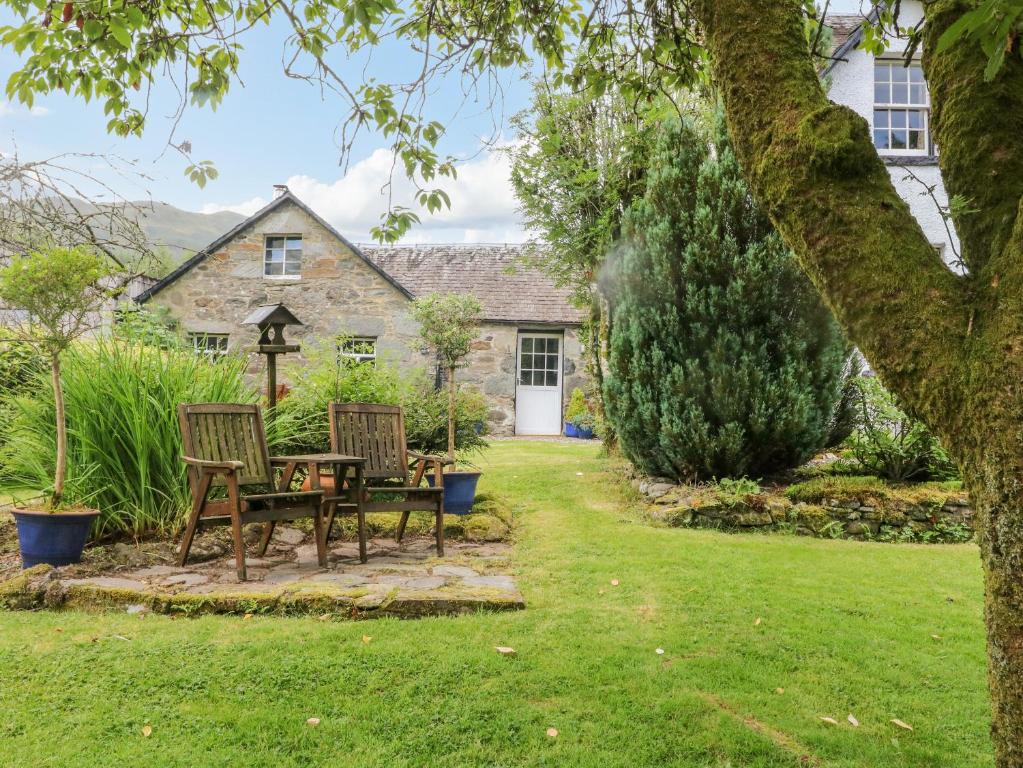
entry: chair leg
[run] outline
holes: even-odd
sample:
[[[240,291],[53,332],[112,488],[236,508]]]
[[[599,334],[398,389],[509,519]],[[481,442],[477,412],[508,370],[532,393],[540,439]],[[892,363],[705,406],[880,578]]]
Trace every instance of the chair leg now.
[[[212,479],[211,475],[203,474],[198,484],[193,502],[193,507],[180,547],[179,566],[184,567],[197,530],[198,522],[205,505]]]
[[[402,539],[410,514],[410,511],[403,511],[398,524],[395,538],[396,542],[400,543]]]
[[[316,543],[317,551],[318,563],[321,568],[327,568],[326,539],[326,531],[324,530],[323,515],[323,509],[324,505],[317,505],[313,518],[314,535]]]
[[[328,511],[325,516],[325,522],[324,537],[325,543],[329,543],[329,539],[331,534],[337,509],[337,502],[327,502]]]
[[[438,557],[442,557],[444,554],[444,518],[443,507],[439,505],[436,515],[436,540]]]
[[[361,563],[366,563],[368,559],[367,554],[367,539],[368,537],[365,512],[360,504],[357,510],[357,521],[359,545],[359,555]]]
[[[238,580],[243,581],[247,580],[245,557],[245,546],[241,518],[241,507],[237,479],[233,474],[228,479],[228,491],[231,508],[231,524],[235,555]]]
[[[267,550],[276,526],[276,521],[267,521],[264,525],[259,546],[258,553],[260,557],[264,556]]]
[[[196,532],[199,515],[198,510],[193,510],[189,520],[181,542],[178,565],[182,567],[186,564],[187,558]]]

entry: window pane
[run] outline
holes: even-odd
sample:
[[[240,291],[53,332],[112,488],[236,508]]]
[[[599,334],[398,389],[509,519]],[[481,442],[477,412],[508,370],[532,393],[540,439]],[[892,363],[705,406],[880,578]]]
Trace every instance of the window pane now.
[[[927,101],[926,96],[926,90],[924,85],[910,85],[910,103],[915,104],[926,104]]]
[[[533,352],[533,340],[530,336],[522,339],[521,344],[521,348],[522,352]]]
[[[547,353],[557,353],[559,346],[559,339],[555,338],[547,339]]]
[[[886,130],[874,130],[874,144],[877,149],[888,149],[888,131]]]
[[[558,382],[558,372],[555,370],[546,372],[546,386],[552,387],[557,386]]]
[[[523,370],[520,374],[520,384],[526,386],[532,386],[532,372]]]
[[[893,84],[892,89],[892,103],[900,104],[904,104],[908,102],[908,86],[904,84]]]
[[[905,128],[907,118],[906,111],[893,111],[891,114],[891,127],[896,128]]]
[[[886,82],[890,81],[890,65],[886,63],[875,63],[875,82]]]
[[[891,133],[891,148],[896,149],[903,149],[907,148],[907,136],[905,130],[893,130]]]
[[[889,126],[889,110],[874,110],[874,128],[884,128]]]
[[[302,247],[302,239],[300,235],[295,237],[287,237],[286,247],[289,249],[296,249],[300,251]]]
[[[924,135],[922,131],[909,131],[909,148],[920,150],[925,149],[924,142]]]
[[[283,262],[284,258],[284,253],[283,249],[268,249],[266,253],[266,260],[274,262]]]
[[[890,86],[886,83],[875,84],[875,103],[881,104],[890,103]]]
[[[293,276],[299,276],[301,273],[301,259],[288,259],[285,264],[285,274]]]
[[[283,262],[273,262],[269,261],[266,262],[264,271],[265,275],[283,275]]]
[[[908,81],[909,74],[907,68],[899,64],[892,64],[890,69],[891,73],[891,78],[894,83],[904,83]]]
[[[523,370],[532,369],[533,367],[533,355],[528,353],[523,353],[521,356],[520,368]]]
[[[546,344],[547,340],[544,338],[534,338],[534,352],[541,353],[546,352]]]
[[[266,245],[267,249],[280,248],[284,247],[284,238],[280,237],[266,237]]]
[[[559,356],[556,354],[548,354],[546,357],[546,369],[549,371],[556,371],[558,367]]]
[[[916,129],[923,129],[923,112],[919,110],[912,110],[908,112],[908,127]]]
[[[911,82],[918,83],[924,83],[924,78],[921,66],[917,65],[910,66],[910,78]]]

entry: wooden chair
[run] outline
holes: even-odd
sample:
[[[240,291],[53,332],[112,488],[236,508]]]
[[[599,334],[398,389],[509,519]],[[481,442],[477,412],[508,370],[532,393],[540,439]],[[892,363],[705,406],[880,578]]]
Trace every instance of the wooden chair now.
[[[241,526],[252,523],[312,517],[320,567],[327,566],[325,543],[322,534],[322,491],[279,491],[274,482],[273,466],[286,461],[269,457],[260,407],[256,405],[232,404],[180,404],[178,411],[188,477],[193,499],[192,509],[181,544],[179,564],[185,565],[197,529],[216,525],[231,525],[237,573],[240,580],[246,580],[245,548]],[[227,490],[227,499],[212,500],[208,498],[212,488],[225,486]],[[258,486],[256,493],[241,494],[242,486]],[[269,537],[264,537],[258,555],[264,555]]]
[[[395,540],[400,543],[411,512],[426,511],[435,514],[437,553],[443,556],[444,534],[443,466],[450,462],[444,457],[419,454],[407,449],[403,412],[399,406],[356,403],[331,403],[329,407],[331,446],[333,452],[366,458],[363,512],[401,512]],[[326,498],[323,505],[328,509],[325,533],[329,536],[338,505],[350,500],[349,496],[337,491],[335,496]],[[366,532],[364,515],[359,515],[360,554],[365,561]],[[434,487],[422,485],[428,467],[434,470]]]

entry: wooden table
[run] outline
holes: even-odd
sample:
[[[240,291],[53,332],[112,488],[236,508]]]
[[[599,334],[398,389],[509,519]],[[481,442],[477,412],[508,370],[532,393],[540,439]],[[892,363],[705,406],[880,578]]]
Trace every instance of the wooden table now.
[[[284,468],[277,489],[283,492],[289,490],[295,474],[301,466],[305,469],[312,490],[321,490],[320,469],[329,466],[333,469],[334,494],[324,498],[322,511],[327,523],[323,528],[323,546],[326,546],[334,516],[338,507],[353,508],[358,517],[360,562],[366,563],[367,559],[363,497],[365,458],[334,453],[318,453],[271,457],[271,466]],[[353,476],[348,488],[344,487],[350,469]]]

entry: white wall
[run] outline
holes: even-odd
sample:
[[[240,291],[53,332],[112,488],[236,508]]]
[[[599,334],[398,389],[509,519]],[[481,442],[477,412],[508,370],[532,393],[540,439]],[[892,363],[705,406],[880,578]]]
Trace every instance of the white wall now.
[[[945,263],[953,264],[960,245],[950,222],[947,231],[938,206],[947,206],[947,197],[936,161],[928,164],[909,164],[922,162],[916,158],[893,157],[887,160],[892,180],[900,196],[907,202],[929,241],[936,246],[940,246]],[[860,114],[871,126],[873,114],[873,55],[857,48],[851,51],[835,66],[830,75],[831,88],[828,94],[833,101],[850,107]],[[922,4],[916,0],[903,0],[899,22],[902,27],[914,26],[922,17]],[[892,40],[887,55],[896,56],[905,49],[905,41]],[[934,186],[938,204],[927,193],[926,186]],[[901,162],[906,163],[905,168],[894,164]],[[919,181],[909,176],[911,171]]]

